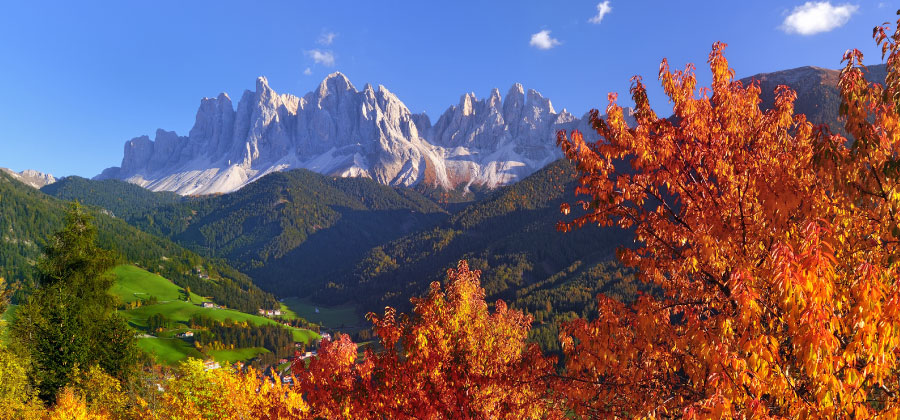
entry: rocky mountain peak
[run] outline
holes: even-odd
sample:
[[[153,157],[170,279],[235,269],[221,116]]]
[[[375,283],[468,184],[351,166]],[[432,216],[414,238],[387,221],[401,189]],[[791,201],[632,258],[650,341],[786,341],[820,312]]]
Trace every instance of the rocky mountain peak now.
[[[259,93],[270,90],[272,89],[269,86],[267,78],[264,76],[259,76],[256,81],[256,92]]]
[[[555,112],[549,99],[544,97],[537,91],[533,89],[528,89],[526,102],[526,106],[537,108],[540,112],[555,113]]]
[[[498,108],[502,106],[502,100],[499,89],[493,88],[488,98],[488,106],[492,108]]]
[[[328,75],[321,83],[317,91],[319,97],[324,97],[330,94],[337,94],[348,91],[356,92],[355,88],[347,77],[342,72],[335,72]]]
[[[31,169],[27,169],[20,172],[16,172],[10,169],[0,167],[0,171],[3,171],[19,181],[31,187],[38,189],[42,187],[56,182],[57,180],[53,175],[41,172]]]
[[[452,106],[433,125],[428,115],[411,113],[405,104],[384,86],[368,84],[359,92],[344,74],[335,72],[326,77],[315,90],[302,97],[276,93],[265,77],[256,78],[256,91],[245,91],[235,109],[227,94],[202,99],[189,136],[180,136],[170,131],[158,130],[153,141],[146,135],[127,141],[121,167],[107,169],[98,178],[124,179],[151,189],[175,191],[181,194],[202,194],[232,191],[270,172],[292,168],[305,168],[334,176],[366,176],[388,185],[411,185],[423,182],[448,188],[478,184],[490,187],[506,184],[529,174],[561,156],[555,145],[555,131],[575,121],[556,114],[550,102],[533,89],[526,91],[521,84],[514,84],[505,98],[493,88],[487,98],[480,99],[472,92],[461,95],[458,105]]]
[[[474,106],[476,99],[474,93],[467,93],[462,95],[458,106],[462,116],[469,116],[474,114]]]

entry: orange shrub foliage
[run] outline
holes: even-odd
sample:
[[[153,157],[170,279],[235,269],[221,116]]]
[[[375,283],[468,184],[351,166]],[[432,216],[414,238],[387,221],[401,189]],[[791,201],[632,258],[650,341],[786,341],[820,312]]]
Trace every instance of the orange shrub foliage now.
[[[447,290],[443,291],[438,283],[433,283],[427,297],[415,300],[414,315],[398,317],[390,307],[382,317],[369,314],[384,350],[377,353],[367,349],[361,363],[356,363],[356,348],[346,336],[322,344],[318,357],[312,360],[307,369],[298,363],[294,368],[301,390],[307,398],[313,414],[327,418],[341,417],[411,419],[468,418],[548,418],[560,416],[547,397],[548,384],[553,370],[553,360],[542,355],[536,345],[525,343],[531,322],[530,318],[498,301],[492,314],[484,300],[484,291],[479,284],[480,271],[470,271],[464,261],[457,268],[449,270]]]
[[[808,123],[803,115],[794,114],[795,93],[783,85],[777,91],[773,110],[760,111],[759,85],[738,83],[723,54],[725,44],[715,43],[708,61],[713,77],[711,89],[697,90],[693,67],[673,72],[663,60],[658,77],[674,106],[674,118],[661,118],[651,109],[641,78],[633,79],[636,127],[628,127],[613,94],[603,119],[594,110],[590,118],[602,141],[586,144],[580,133],[560,134],[558,144],[582,174],[577,193],[587,197],[579,203],[586,213],[558,227],[564,231],[587,224],[615,225],[635,230],[637,246],[620,251],[620,259],[638,270],[642,280],[659,286],[663,294],[643,297],[629,308],[601,296],[597,321],[572,321],[561,335],[571,380],[562,385],[573,411],[588,417],[781,418],[898,418],[900,393],[900,289],[897,256],[900,239],[900,121],[898,117],[899,31],[889,37],[883,28],[876,28],[876,38],[888,56],[888,87],[867,83],[858,67],[863,54],[850,50],[839,83],[843,101],[841,111],[850,140]]]

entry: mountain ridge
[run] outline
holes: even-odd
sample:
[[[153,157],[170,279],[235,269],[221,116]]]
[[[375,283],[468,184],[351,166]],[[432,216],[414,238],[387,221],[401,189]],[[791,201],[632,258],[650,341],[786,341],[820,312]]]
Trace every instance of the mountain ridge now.
[[[554,144],[556,131],[577,129],[592,135],[587,117],[576,117],[564,109],[557,112],[549,99],[516,83],[503,96],[495,87],[485,99],[466,92],[434,121],[425,113],[414,113],[385,86],[367,84],[359,91],[344,74],[337,71],[327,76],[316,88],[302,96],[276,92],[262,75],[256,79],[255,91],[245,90],[236,106],[227,93],[201,99],[193,127],[186,136],[158,128],[153,139],[146,135],[126,141],[121,166],[106,169],[94,179],[122,179],[155,191],[173,191],[185,196],[232,192],[272,172],[302,168],[330,176],[371,178],[390,187],[423,185],[449,190],[467,190],[474,185],[489,189],[515,182],[563,156]],[[815,123],[826,123],[833,131],[842,132],[836,112],[839,99],[836,87],[839,71],[807,66],[744,77],[741,82],[757,81],[762,89],[763,109],[772,105],[776,85],[786,84],[798,92],[797,109]],[[867,67],[869,81],[884,81],[884,64]]]
[[[0,167],[0,171],[4,172],[23,183],[33,188],[39,189],[47,185],[55,183],[58,179],[53,176],[52,174],[46,173],[31,169],[27,169],[20,172],[16,172],[8,168],[4,168]]]
[[[575,128],[581,120],[566,111],[556,112],[549,100],[534,90],[515,83],[504,98],[495,88],[488,98],[478,99],[471,93],[462,95],[458,104],[449,107],[434,124],[425,113],[415,114],[382,84],[375,88],[368,84],[360,91],[339,71],[326,77],[316,89],[301,97],[274,92],[265,77],[257,78],[255,91],[245,90],[235,109],[228,94],[202,99],[192,128],[186,137],[158,128],[153,141],[147,136],[140,136],[126,142],[121,166],[106,169],[94,179],[123,179],[155,191],[173,191],[185,195],[231,192],[273,171],[301,168],[332,176],[372,178],[386,186],[411,186],[423,183],[450,189],[480,185],[490,188],[514,182],[562,156],[554,142],[556,130]]]

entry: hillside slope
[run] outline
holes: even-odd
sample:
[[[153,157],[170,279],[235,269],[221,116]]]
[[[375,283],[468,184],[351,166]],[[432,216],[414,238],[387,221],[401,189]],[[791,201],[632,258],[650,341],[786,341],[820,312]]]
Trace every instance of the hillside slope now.
[[[638,288],[629,274],[609,262],[615,259],[615,249],[631,241],[631,234],[620,229],[588,227],[565,234],[556,231],[556,222],[564,217],[559,210],[560,203],[572,200],[575,178],[574,167],[561,159],[514,185],[502,188],[486,199],[470,205],[433,228],[415,232],[370,250],[354,267],[348,275],[334,277],[328,285],[317,290],[314,297],[322,302],[337,303],[350,297],[365,311],[379,311],[386,305],[404,308],[408,306],[408,298],[424,292],[430,282],[443,280],[446,270],[462,259],[468,260],[471,268],[483,270],[481,281],[489,300],[502,299],[524,308],[529,304],[530,296],[542,293],[550,300],[551,289],[563,290],[577,282],[580,292],[556,297],[550,305],[561,305],[557,310],[550,308],[544,310],[547,320],[569,311],[580,313],[589,306],[599,290],[617,294],[627,300],[633,297]],[[604,275],[583,276],[592,269],[614,274],[616,285],[612,285]],[[567,300],[571,300],[570,305],[562,305]],[[536,305],[531,312],[539,312]]]
[[[284,349],[267,349],[260,347],[240,347],[217,350],[206,349],[202,352],[192,345],[194,339],[177,336],[186,331],[198,332],[198,328],[191,328],[191,319],[198,316],[217,321],[228,322],[232,321],[249,325],[279,325],[276,321],[264,317],[216,307],[204,307],[199,304],[208,300],[191,293],[190,300],[185,300],[186,291],[169,280],[131,265],[119,265],[112,270],[117,280],[109,292],[126,306],[121,312],[132,327],[141,331],[142,336],[138,341],[139,347],[159,361],[175,364],[188,357],[203,358],[211,358],[225,363],[240,360],[246,361],[260,354]],[[294,341],[306,344],[319,338],[318,333],[305,329],[285,326]],[[151,332],[149,326],[151,317],[164,317],[168,326]],[[234,358],[235,354],[242,355]]]
[[[449,216],[447,212],[423,195],[410,189],[382,185],[371,179],[327,177],[305,169],[272,173],[234,193],[177,200],[172,193],[155,193],[127,183],[110,180],[98,181],[79,179],[46,191],[68,198],[76,198],[87,204],[100,206],[125,217],[128,222],[147,232],[168,238],[202,255],[224,258],[233,266],[252,276],[257,283],[267,289],[286,296],[308,294],[309,287],[324,284],[336,273],[348,270],[347,262],[358,260],[372,247],[435,224]],[[136,198],[131,200],[120,200],[123,195]]]
[[[122,262],[128,262],[159,272],[182,286],[187,286],[197,293],[212,297],[217,301],[243,311],[254,312],[261,307],[278,307],[274,297],[255,286],[249,277],[221,261],[205,258],[180,246],[169,240],[146,233],[117,218],[112,217],[99,210],[92,210],[94,221],[98,228],[98,241],[100,246],[114,251]],[[40,256],[46,240],[62,227],[68,204],[23,184],[5,173],[0,172],[0,275],[20,287],[14,299],[21,299],[28,285],[33,283],[36,275],[34,264]]]
[[[171,192],[154,192],[127,182],[116,180],[108,180],[96,181],[76,176],[69,176],[41,188],[42,192],[62,200],[68,201],[77,200],[85,204],[101,207],[109,211],[113,216],[127,220],[131,220],[151,209],[166,205],[175,204],[186,199]]]

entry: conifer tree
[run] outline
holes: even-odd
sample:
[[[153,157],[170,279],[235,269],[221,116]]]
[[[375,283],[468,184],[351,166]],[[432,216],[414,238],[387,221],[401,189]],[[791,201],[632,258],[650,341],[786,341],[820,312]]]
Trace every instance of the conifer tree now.
[[[108,292],[115,279],[107,273],[115,261],[112,254],[96,246],[96,229],[91,222],[91,217],[75,202],[66,214],[66,226],[51,238],[38,264],[39,282],[37,287],[18,311],[12,327],[13,338],[32,361],[31,378],[38,390],[40,397],[46,401],[54,401],[60,389],[71,382],[73,370],[77,367],[87,368],[97,364],[109,374],[123,379],[129,376],[129,372],[137,359],[137,350],[134,334],[128,327],[123,318],[114,312],[114,299]]]

